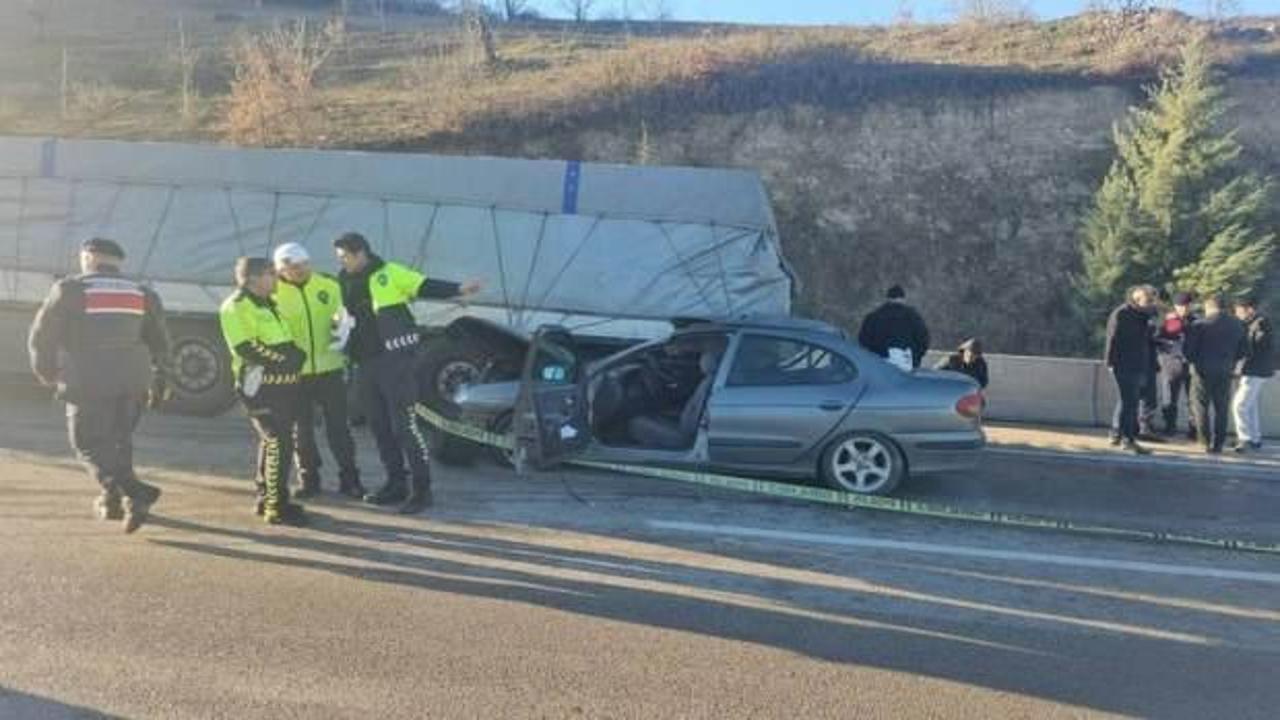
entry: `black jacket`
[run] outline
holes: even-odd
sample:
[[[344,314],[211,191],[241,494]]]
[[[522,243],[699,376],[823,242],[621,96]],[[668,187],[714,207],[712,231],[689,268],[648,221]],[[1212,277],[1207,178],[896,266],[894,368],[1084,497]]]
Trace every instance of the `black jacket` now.
[[[121,275],[113,268],[104,268],[101,272],[66,278],[54,284],[30,328],[28,346],[32,370],[43,384],[56,387],[60,397],[72,403],[127,395],[141,398],[146,396],[154,373],[163,373],[168,364],[169,341],[161,301],[151,289]]]
[[[1275,375],[1275,360],[1274,337],[1272,326],[1268,319],[1256,313],[1252,320],[1246,323],[1243,355],[1238,369],[1239,375],[1268,378]]]
[[[1131,372],[1144,373],[1149,372],[1153,361],[1154,330],[1152,326],[1152,314],[1129,304],[1124,304],[1114,310],[1109,317],[1106,330],[1106,341],[1104,355],[1106,365],[1118,372]]]
[[[1244,351],[1245,331],[1243,324],[1235,318],[1225,313],[1220,313],[1195,322],[1187,332],[1185,353],[1195,372],[1203,376],[1230,376]]]
[[[965,364],[961,353],[952,353],[937,364],[934,369],[958,372],[970,376],[979,383],[981,389],[985,389],[988,385],[989,379],[987,363],[984,358],[980,356],[971,364]]]
[[[369,286],[371,277],[387,264],[381,257],[371,254],[365,269],[355,273],[340,272],[338,278],[342,293],[344,305],[355,320],[355,325],[349,338],[346,351],[351,360],[357,363],[366,362],[386,351],[385,341],[389,332],[411,331],[416,327],[416,320],[407,306],[397,306],[382,310],[381,317],[374,310]],[[418,288],[417,297],[421,299],[447,299],[457,296],[461,286],[457,283],[426,278]]]
[[[865,318],[859,333],[858,340],[862,346],[882,357],[888,357],[890,348],[906,348],[911,350],[913,357],[913,365],[918,368],[930,344],[930,336],[925,322],[915,309],[901,302],[890,301],[883,304]]]

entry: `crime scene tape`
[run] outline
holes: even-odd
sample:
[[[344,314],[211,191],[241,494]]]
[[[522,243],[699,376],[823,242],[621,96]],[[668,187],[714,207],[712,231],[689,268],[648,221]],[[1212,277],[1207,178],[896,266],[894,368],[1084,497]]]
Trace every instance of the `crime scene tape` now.
[[[1052,530],[1093,537],[1144,541],[1157,543],[1210,548],[1280,556],[1280,544],[1228,538],[1220,538],[1179,532],[1136,529],[1085,523],[1039,515],[968,509],[936,503],[888,497],[863,495],[830,489],[706,472],[572,459],[568,464],[580,467],[787,499],[798,500],[855,509],[865,509],[1007,527],[1027,529]],[[515,448],[512,438],[462,422],[446,418],[419,403],[416,411],[424,421],[441,431],[483,445],[508,450]]]

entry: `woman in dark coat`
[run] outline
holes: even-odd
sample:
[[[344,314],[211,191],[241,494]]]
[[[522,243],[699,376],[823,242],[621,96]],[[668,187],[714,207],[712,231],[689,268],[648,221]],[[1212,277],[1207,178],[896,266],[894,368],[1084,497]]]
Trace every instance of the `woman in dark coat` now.
[[[981,389],[985,390],[988,384],[988,370],[986,362],[982,355],[981,342],[975,338],[970,338],[961,344],[956,351],[945,358],[936,365],[935,369],[959,372],[968,375],[978,382]]]

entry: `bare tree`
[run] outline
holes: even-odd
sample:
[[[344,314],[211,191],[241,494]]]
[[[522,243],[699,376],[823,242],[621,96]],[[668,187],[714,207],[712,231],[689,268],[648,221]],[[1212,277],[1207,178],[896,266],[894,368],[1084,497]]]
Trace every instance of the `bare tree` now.
[[[459,8],[464,26],[464,36],[468,47],[474,55],[478,55],[485,67],[495,67],[499,61],[495,42],[490,23],[489,11],[480,0],[462,0]]]
[[[1241,5],[1239,0],[1205,0],[1205,14],[1208,19],[1216,22],[1220,22],[1241,12]]]
[[[576,23],[583,23],[590,19],[591,13],[596,4],[596,0],[560,0],[560,5],[572,18]]]
[[[1153,0],[1091,0],[1086,6],[1088,10],[1098,12],[1115,13],[1126,17],[1138,15],[1153,11],[1158,7],[1158,3]]]
[[[961,21],[968,22],[988,23],[1011,22],[1029,19],[1032,15],[1030,8],[1026,0],[954,0],[953,4],[955,16]]]
[[[915,19],[915,5],[914,0],[898,0],[894,20],[895,24],[906,25],[910,25],[914,23]]]
[[[659,23],[668,22],[675,18],[675,12],[672,0],[650,0],[647,4],[647,17],[651,20]]]
[[[509,22],[520,19],[530,8],[530,4],[529,0],[500,0],[499,6],[505,20]]]
[[[179,71],[179,76],[181,107],[181,114],[184,120],[191,121],[194,116],[194,102],[196,93],[195,82],[195,73],[201,58],[201,50],[190,43],[185,27],[184,19],[179,18],[178,25],[178,43],[172,54],[172,58]]]

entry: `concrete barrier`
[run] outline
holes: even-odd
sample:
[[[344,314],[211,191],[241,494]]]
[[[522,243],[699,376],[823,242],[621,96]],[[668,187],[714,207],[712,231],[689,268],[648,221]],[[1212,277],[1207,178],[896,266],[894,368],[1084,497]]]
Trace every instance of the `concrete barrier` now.
[[[1109,425],[1118,396],[1110,374],[1099,360],[986,354],[990,377],[987,414],[988,419],[1005,422],[1104,427]],[[1264,432],[1270,437],[1280,438],[1280,377],[1264,388],[1262,400],[1262,423]],[[930,351],[925,366],[932,367],[944,354]],[[1186,405],[1183,401],[1180,422],[1185,422]]]

